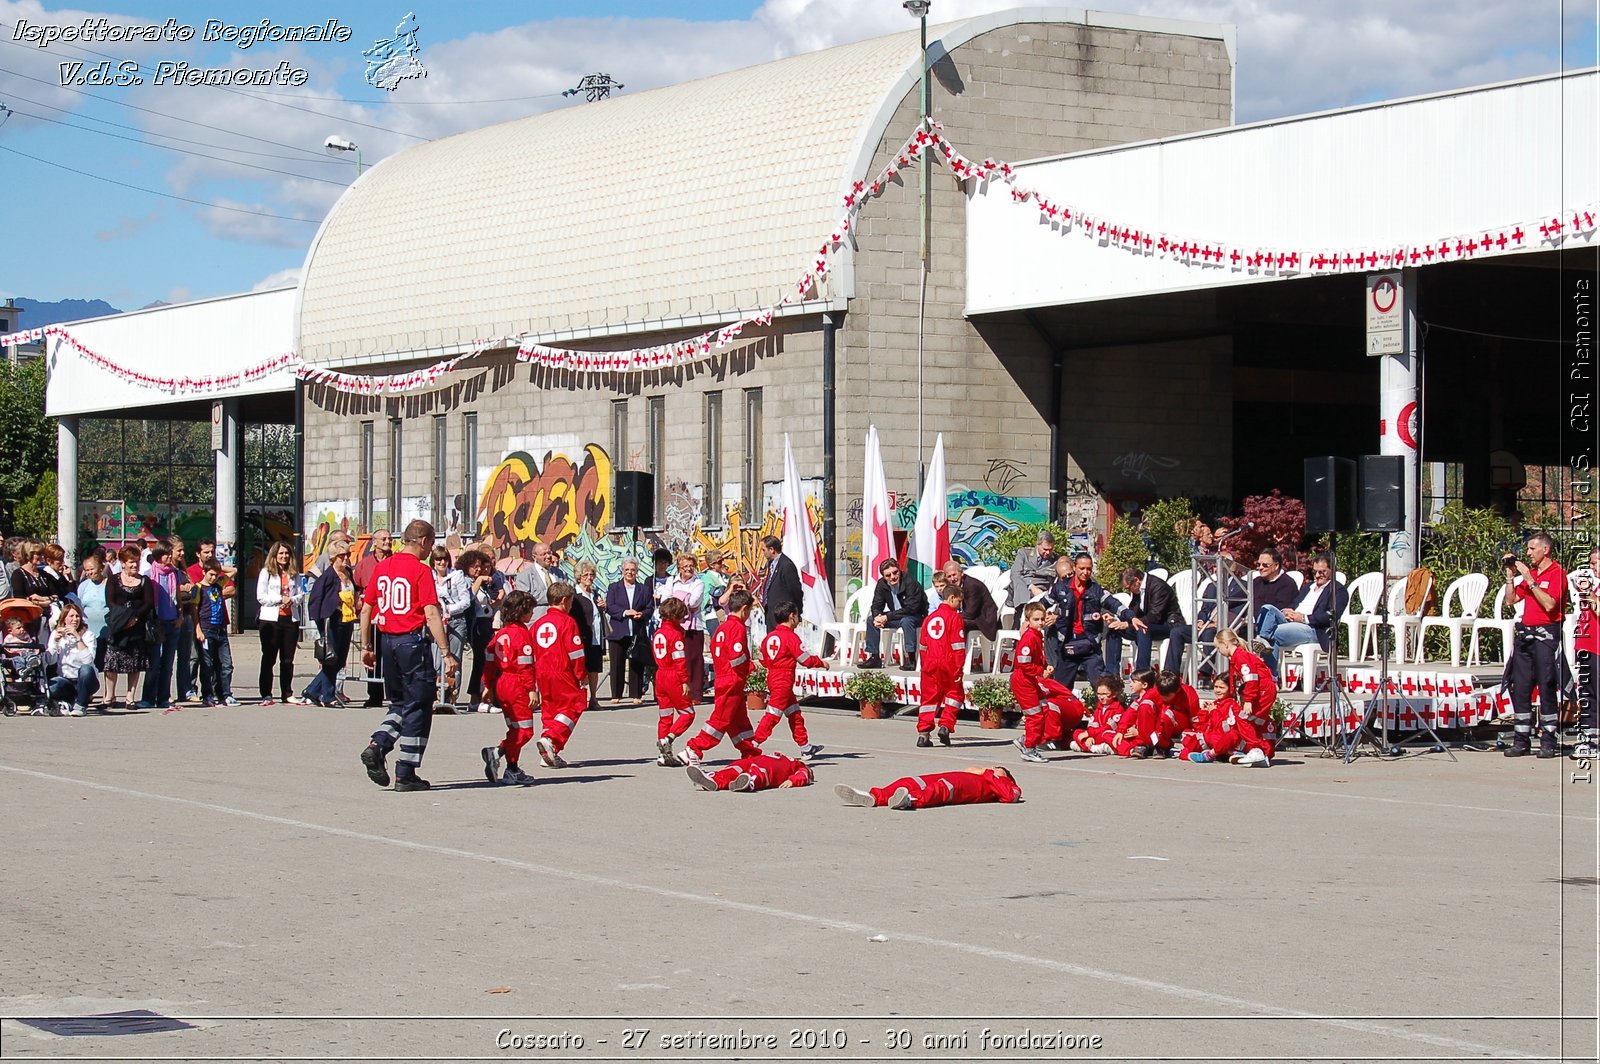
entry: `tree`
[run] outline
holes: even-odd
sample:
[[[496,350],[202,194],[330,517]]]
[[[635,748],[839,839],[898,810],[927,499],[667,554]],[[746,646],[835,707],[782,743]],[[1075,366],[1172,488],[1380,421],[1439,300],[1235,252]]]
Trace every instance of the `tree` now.
[[[16,507],[14,524],[16,533],[44,540],[54,539],[57,531],[58,505],[57,472],[52,469],[42,475],[34,492]]]
[[[0,499],[13,506],[34,493],[42,474],[56,466],[57,438],[55,422],[45,414],[46,367],[43,358],[18,364],[0,360],[0,452],[6,459],[0,466]]]
[[[1145,568],[1148,560],[1146,546],[1135,525],[1124,515],[1119,515],[1114,521],[1109,533],[1106,547],[1099,560],[1096,577],[1101,586],[1111,592],[1120,591],[1122,586],[1121,575],[1125,568]]]

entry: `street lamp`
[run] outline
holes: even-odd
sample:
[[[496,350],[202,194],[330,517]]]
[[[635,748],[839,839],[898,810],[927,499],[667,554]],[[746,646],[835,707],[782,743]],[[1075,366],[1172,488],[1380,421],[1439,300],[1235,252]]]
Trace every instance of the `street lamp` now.
[[[927,283],[929,271],[929,236],[930,220],[929,187],[931,179],[931,150],[924,150],[921,154],[919,189],[920,255],[921,268],[917,344],[918,384],[917,394],[918,414],[919,492],[925,481],[925,464],[922,460],[923,448],[923,350]],[[927,19],[931,5],[930,0],[905,0],[902,7],[920,23],[920,129],[927,129],[930,109],[928,75]]]
[[[362,167],[359,145],[336,135],[330,135],[324,142],[325,152],[331,157],[337,158],[340,153],[354,153],[357,179],[360,175]]]

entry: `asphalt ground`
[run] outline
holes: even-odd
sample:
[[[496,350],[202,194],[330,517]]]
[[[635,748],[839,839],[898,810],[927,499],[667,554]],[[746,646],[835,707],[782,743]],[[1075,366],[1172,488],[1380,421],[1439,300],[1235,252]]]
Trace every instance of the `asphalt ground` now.
[[[1316,1060],[1596,1059],[1597,780],[1581,764],[1468,752],[1343,763],[1313,747],[1290,751],[1268,770],[1058,755],[1046,766],[1020,763],[1009,732],[960,728],[953,749],[916,750],[911,723],[812,711],[818,786],[756,794],[705,794],[654,761],[655,707],[600,710],[581,719],[562,772],[528,762],[539,783],[527,789],[489,786],[477,751],[504,734],[497,715],[438,716],[423,770],[434,789],[406,795],[374,787],[356,759],[380,711],[248,706],[161,713],[0,720],[0,796],[7,824],[0,937],[0,1056],[7,1059],[740,1060]],[[832,789],[998,761],[1017,774],[1026,802],[901,813],[843,806]],[[783,728],[768,748],[793,752]]]

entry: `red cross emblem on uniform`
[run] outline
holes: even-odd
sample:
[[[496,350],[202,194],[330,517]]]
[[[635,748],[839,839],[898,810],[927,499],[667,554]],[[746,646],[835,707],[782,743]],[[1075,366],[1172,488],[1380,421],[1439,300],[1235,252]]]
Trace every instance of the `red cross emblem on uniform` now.
[[[929,620],[928,631],[930,637],[935,640],[942,639],[945,633],[945,626],[943,618],[935,617]]]
[[[535,635],[535,639],[541,647],[547,649],[554,645],[557,639],[557,633],[554,624],[547,624],[540,626]]]

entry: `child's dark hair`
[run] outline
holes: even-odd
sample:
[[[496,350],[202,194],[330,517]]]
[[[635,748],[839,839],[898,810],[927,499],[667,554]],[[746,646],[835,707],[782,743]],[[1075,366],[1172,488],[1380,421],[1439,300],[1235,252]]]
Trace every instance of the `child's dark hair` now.
[[[1158,674],[1155,684],[1157,691],[1164,696],[1176,695],[1181,689],[1181,680],[1178,674],[1170,670],[1163,670]]]
[[[748,591],[740,590],[729,593],[726,610],[731,614],[736,613],[750,605],[754,601],[752,596]]]
[[[1124,685],[1119,677],[1109,674],[1102,674],[1095,681],[1094,687],[1097,691],[1102,687],[1108,688],[1114,699],[1120,700],[1124,692]]]
[[[1157,678],[1157,674],[1154,669],[1146,668],[1132,672],[1130,679],[1142,683],[1147,689],[1155,685]]]
[[[546,594],[548,605],[556,606],[573,598],[575,594],[575,590],[572,585],[563,581],[556,581],[547,588]]]
[[[202,572],[215,572],[220,573],[222,570],[222,565],[214,556],[201,563]]]
[[[659,610],[662,620],[678,621],[685,617],[688,611],[685,603],[680,599],[673,597],[668,597],[661,602]]]
[[[500,608],[502,623],[512,623],[525,624],[531,616],[536,605],[536,601],[533,595],[525,591],[515,590],[506,596]]]

